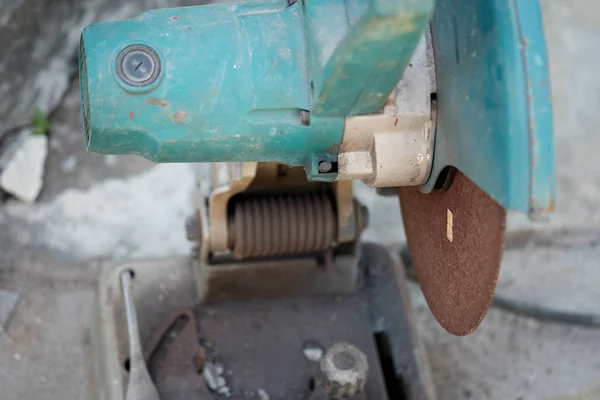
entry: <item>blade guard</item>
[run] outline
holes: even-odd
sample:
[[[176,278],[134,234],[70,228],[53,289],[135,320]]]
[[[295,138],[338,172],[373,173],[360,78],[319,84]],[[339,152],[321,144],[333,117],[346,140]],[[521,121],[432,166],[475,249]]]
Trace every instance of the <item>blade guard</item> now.
[[[539,2],[532,0],[438,0],[432,23],[432,34],[437,76],[437,124],[432,172],[423,188],[400,188],[399,192],[408,244],[421,287],[434,316],[445,329],[456,335],[467,335],[478,327],[491,304],[502,258],[506,216],[505,208],[529,213],[531,218],[539,218],[554,210],[555,200],[555,182],[552,137],[552,117],[545,43]],[[458,169],[449,188],[441,191],[435,181],[449,165]]]
[[[434,159],[430,178],[421,191],[428,192],[433,190],[438,175],[448,166],[454,166],[505,208],[527,213],[533,218],[540,218],[555,209],[555,182],[552,115],[546,45],[540,8],[538,0],[438,0],[432,23],[432,34],[437,74],[437,94],[438,112]]]

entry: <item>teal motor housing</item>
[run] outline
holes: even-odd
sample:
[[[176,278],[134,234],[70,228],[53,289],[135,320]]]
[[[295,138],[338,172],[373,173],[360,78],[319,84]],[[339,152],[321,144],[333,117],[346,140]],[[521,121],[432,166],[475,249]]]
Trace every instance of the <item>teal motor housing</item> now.
[[[305,167],[309,179],[327,181],[335,179],[335,169],[319,174],[318,164],[328,162],[335,166],[346,116],[373,113],[383,106],[402,74],[431,17],[434,4],[433,0],[322,0],[316,1],[258,0],[234,4],[223,4],[148,11],[133,20],[94,24],[84,29],[80,44],[80,76],[85,135],[88,151],[106,154],[137,154],[155,162],[271,161]]]
[[[539,0],[253,0],[240,3],[151,10],[132,20],[93,24],[82,31],[80,50],[80,79],[87,150],[105,154],[137,154],[156,162],[222,162],[243,161],[276,162],[305,167],[309,181],[334,181],[337,176],[335,167],[347,117],[377,112],[382,108],[406,68],[423,33],[431,24],[437,86],[436,101],[435,142],[430,176],[420,189],[425,192],[433,191],[438,177],[448,165],[457,168],[506,209],[519,210],[537,218],[552,212],[556,201],[552,116],[547,54]],[[333,167],[319,172],[320,163]]]

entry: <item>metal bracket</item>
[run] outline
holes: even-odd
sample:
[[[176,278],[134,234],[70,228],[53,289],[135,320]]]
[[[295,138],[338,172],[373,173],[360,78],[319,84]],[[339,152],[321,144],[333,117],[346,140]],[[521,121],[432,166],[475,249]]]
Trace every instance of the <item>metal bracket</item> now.
[[[433,148],[435,132],[435,114],[432,110],[432,94],[436,92],[435,69],[430,31],[426,30],[417,47],[408,66],[391,97],[392,103],[383,109],[383,114],[347,117],[338,160],[338,180],[361,179],[368,185],[373,187],[417,186],[426,182],[429,176],[433,159]]]
[[[213,163],[211,167],[210,189],[207,193],[201,185],[197,186],[194,196],[195,215],[193,226],[199,226],[189,238],[197,242],[198,250],[195,265],[197,289],[200,301],[229,298],[284,297],[294,293],[301,295],[312,294],[350,293],[355,290],[358,271],[356,249],[360,234],[366,225],[367,211],[353,198],[352,181],[328,183],[309,182],[302,168],[293,168],[277,163]],[[327,193],[332,213],[328,219],[333,233],[330,244],[312,251],[302,251],[308,230],[285,224],[282,220],[281,209],[271,211],[265,215],[278,220],[278,229],[286,226],[293,230],[293,235],[285,233],[288,239],[294,242],[290,249],[296,248],[296,252],[242,256],[236,255],[234,241],[245,239],[235,237],[232,225],[236,222],[231,211],[242,196],[267,196],[276,188],[278,195],[294,196],[304,193]],[[319,228],[323,221],[308,221],[308,208],[317,207],[317,203],[307,203],[297,208],[293,216],[299,225],[308,224],[319,235],[328,231]],[[266,212],[263,208],[273,203],[266,202],[253,212]],[[270,222],[266,219],[260,219],[264,230]],[[246,232],[245,236],[253,236],[252,232]],[[303,240],[300,232],[306,232]],[[317,242],[322,243],[321,239],[315,238]]]

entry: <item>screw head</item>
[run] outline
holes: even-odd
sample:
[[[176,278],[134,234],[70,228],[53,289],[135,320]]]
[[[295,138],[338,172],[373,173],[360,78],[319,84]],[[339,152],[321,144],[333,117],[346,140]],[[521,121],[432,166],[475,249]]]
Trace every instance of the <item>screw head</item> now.
[[[311,122],[311,116],[310,111],[305,110],[301,110],[300,113],[300,119],[302,124],[306,126],[310,126]]]
[[[125,83],[134,87],[144,87],[150,85],[158,79],[161,69],[160,59],[157,53],[152,49],[145,45],[132,45],[122,50],[117,58],[116,67],[117,73],[120,79]]]
[[[327,173],[331,171],[333,167],[332,163],[327,161],[323,161],[318,164],[318,169],[319,173]]]

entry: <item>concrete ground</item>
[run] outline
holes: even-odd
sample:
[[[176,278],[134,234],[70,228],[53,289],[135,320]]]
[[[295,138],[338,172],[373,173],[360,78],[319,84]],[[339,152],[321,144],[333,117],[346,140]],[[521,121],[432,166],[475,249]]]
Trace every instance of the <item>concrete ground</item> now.
[[[195,180],[195,168],[185,165],[153,165],[139,158],[91,155],[84,152],[77,85],[74,81],[72,88],[53,118],[45,186],[39,204],[29,206],[10,201],[0,208],[0,288],[19,293],[20,301],[0,337],[0,386],[2,399],[88,399],[91,385],[88,335],[95,280],[102,267],[126,259],[144,259],[188,254],[189,246],[184,234],[184,220],[191,210],[189,190]],[[600,330],[542,322],[492,308],[480,328],[469,337],[450,337],[434,320],[416,286],[411,287],[414,309],[419,335],[425,345],[439,399],[600,399]],[[597,41],[600,37],[600,3],[593,0],[542,0],[551,60],[559,200],[557,212],[549,223],[536,226],[547,231],[561,227],[575,230],[600,227],[600,163],[596,154],[600,140],[593,127],[600,121],[600,79],[596,71],[600,61]],[[524,248],[506,253],[498,291],[504,295],[566,310],[581,310],[600,313],[600,274],[599,270],[600,246],[557,246],[551,249]],[[364,237],[393,246],[405,240],[396,199],[381,198],[363,186],[357,185],[357,194],[371,210],[371,226]],[[530,225],[522,216],[510,215],[509,229],[519,229]]]

